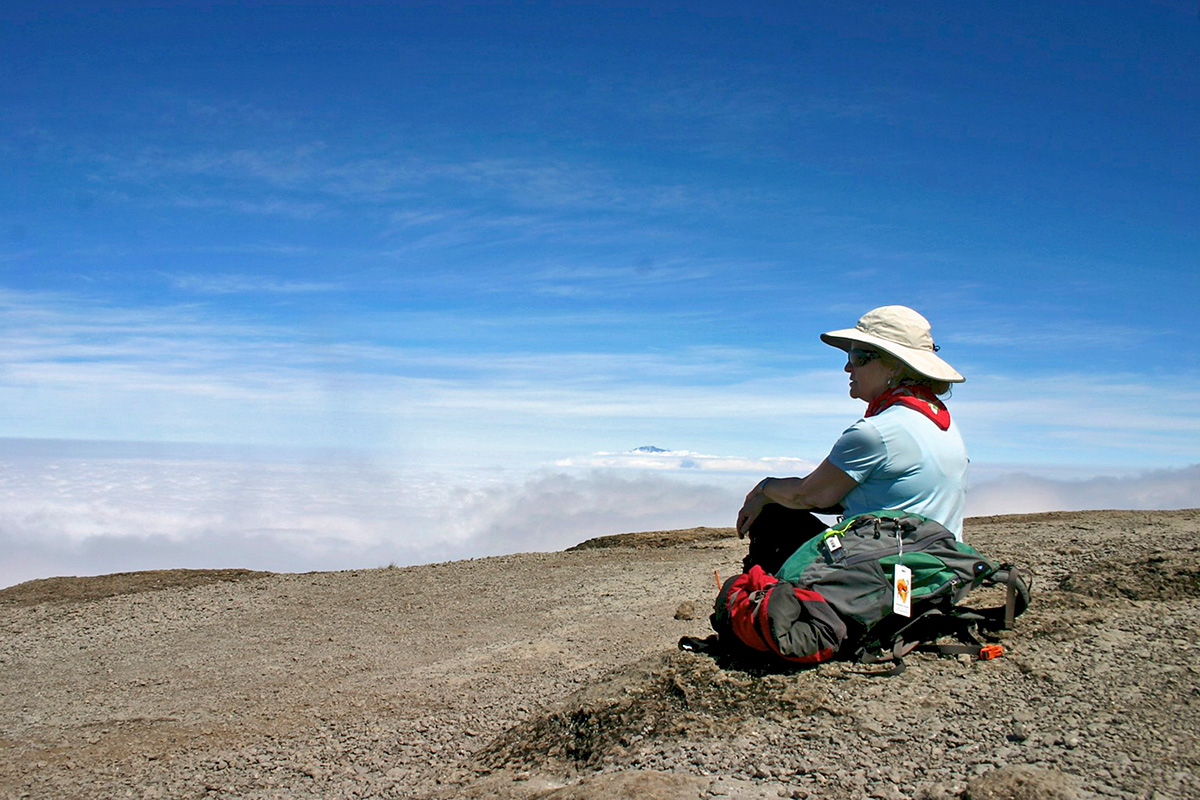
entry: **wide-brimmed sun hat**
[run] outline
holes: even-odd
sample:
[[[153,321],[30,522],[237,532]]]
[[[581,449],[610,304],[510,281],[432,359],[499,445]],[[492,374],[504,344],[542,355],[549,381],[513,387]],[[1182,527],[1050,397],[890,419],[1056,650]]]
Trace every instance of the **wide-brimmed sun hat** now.
[[[935,380],[953,383],[962,382],[966,379],[935,353],[936,347],[932,337],[930,324],[926,318],[911,308],[899,305],[890,305],[873,309],[860,317],[854,328],[836,330],[821,334],[822,342],[846,351],[856,343],[867,344],[896,358],[920,374]]]

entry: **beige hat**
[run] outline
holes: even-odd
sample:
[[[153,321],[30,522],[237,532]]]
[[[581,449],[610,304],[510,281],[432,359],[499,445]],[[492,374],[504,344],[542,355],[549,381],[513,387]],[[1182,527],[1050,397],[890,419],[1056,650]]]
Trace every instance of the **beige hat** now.
[[[891,305],[873,309],[862,316],[854,328],[837,330],[822,334],[821,339],[826,343],[843,350],[849,350],[855,342],[871,345],[903,362],[918,373],[935,380],[956,383],[966,379],[935,353],[937,348],[933,341],[929,321],[916,311],[905,306]]]

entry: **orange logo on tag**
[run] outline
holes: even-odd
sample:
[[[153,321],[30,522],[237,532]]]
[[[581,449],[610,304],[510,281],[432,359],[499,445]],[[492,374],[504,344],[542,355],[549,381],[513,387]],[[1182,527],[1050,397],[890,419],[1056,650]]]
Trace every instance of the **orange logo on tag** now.
[[[902,602],[906,602],[908,597],[909,589],[908,582],[903,579],[899,579],[896,584],[896,590],[899,597]]]

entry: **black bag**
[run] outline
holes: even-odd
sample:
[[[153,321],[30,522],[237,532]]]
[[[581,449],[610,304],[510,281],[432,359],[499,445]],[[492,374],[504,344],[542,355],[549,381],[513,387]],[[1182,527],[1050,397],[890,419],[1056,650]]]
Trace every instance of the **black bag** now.
[[[784,562],[802,545],[812,537],[824,532],[828,526],[810,511],[791,509],[775,503],[770,503],[763,508],[748,530],[749,550],[743,561],[743,571],[747,572],[757,564],[768,574],[776,575]]]

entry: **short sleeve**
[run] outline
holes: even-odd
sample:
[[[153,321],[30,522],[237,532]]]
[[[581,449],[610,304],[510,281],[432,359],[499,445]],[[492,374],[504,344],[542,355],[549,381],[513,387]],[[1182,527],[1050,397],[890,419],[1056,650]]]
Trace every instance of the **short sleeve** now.
[[[830,463],[841,470],[861,485],[877,469],[885,463],[887,454],[883,438],[875,426],[863,419],[847,429],[835,443],[828,457]]]

